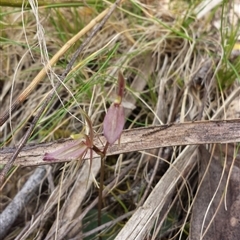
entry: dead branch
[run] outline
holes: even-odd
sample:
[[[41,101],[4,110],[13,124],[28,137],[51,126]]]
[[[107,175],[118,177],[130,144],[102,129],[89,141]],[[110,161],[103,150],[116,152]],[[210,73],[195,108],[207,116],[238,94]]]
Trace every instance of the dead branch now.
[[[107,156],[135,151],[141,151],[163,147],[172,146],[205,144],[214,143],[223,143],[240,142],[240,119],[232,119],[230,120],[192,122],[188,122],[179,124],[172,124],[148,127],[132,129],[133,130],[125,130],[122,135],[120,144],[117,143],[110,147],[107,153]],[[66,139],[65,139],[54,142],[35,144],[31,144],[23,148],[23,149],[16,160],[15,165],[29,166],[46,164],[50,163],[42,160],[45,153],[51,152],[74,140]],[[2,148],[0,151],[0,164],[6,164],[16,148]],[[97,135],[94,140],[96,146],[102,149],[102,144],[106,141],[102,135]],[[53,163],[71,161],[75,159],[65,159]],[[97,154],[94,154],[94,158],[96,158]],[[84,159],[88,159],[88,154]]]

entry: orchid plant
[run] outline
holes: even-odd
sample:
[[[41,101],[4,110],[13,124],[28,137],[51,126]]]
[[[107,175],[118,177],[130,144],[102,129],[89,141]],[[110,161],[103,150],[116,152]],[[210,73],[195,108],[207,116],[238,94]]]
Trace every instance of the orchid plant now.
[[[98,213],[98,226],[102,225],[101,224],[102,194],[104,177],[104,161],[106,154],[108,146],[114,144],[120,137],[123,130],[125,120],[124,113],[124,109],[122,105],[122,100],[124,92],[125,86],[125,81],[123,76],[121,72],[118,73],[118,87],[117,96],[114,102],[110,106],[105,116],[103,123],[103,132],[106,139],[106,144],[102,151],[94,145],[93,141],[94,137],[94,133],[91,120],[87,114],[82,110],[81,111],[84,116],[86,121],[89,128],[89,134],[82,134],[82,133],[70,136],[75,140],[71,142],[51,153],[46,153],[43,159],[45,161],[51,162],[63,159],[63,160],[68,159],[72,160],[77,159],[82,160],[89,150],[90,152],[90,160],[89,177],[92,165],[93,151],[101,156],[101,161],[100,184],[99,190]],[[98,237],[101,239],[101,236]]]

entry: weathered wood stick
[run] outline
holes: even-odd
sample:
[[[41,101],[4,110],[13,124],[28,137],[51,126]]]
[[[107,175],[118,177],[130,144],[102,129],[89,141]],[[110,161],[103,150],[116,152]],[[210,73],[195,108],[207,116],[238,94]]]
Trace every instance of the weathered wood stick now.
[[[194,145],[212,143],[227,143],[240,142],[240,119],[233,119],[229,120],[209,121],[193,122],[189,122],[177,124],[172,124],[139,128],[124,131],[121,137],[120,144],[116,143],[110,147],[107,152],[107,156],[112,155],[136,151],[142,151],[161,147],[187,145]],[[52,152],[66,144],[75,140],[68,139],[65,139],[54,142],[27,145],[19,155],[14,165],[32,166],[37,165],[50,164],[48,162],[43,161],[43,157],[46,152]],[[7,147],[5,148],[0,148],[0,164],[6,164],[8,160],[14,151],[14,148]],[[102,135],[96,135],[94,144],[100,149],[101,149],[106,140]],[[70,161],[76,159],[68,159],[64,160],[60,160],[53,163]],[[88,154],[85,159],[89,158]],[[97,156],[95,153],[93,157]]]

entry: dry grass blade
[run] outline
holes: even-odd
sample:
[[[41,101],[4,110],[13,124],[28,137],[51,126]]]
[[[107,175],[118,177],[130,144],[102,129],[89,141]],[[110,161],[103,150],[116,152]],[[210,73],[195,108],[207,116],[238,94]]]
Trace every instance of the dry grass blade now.
[[[240,171],[239,167],[233,165],[231,169],[231,161],[226,159],[224,161],[224,168],[221,164],[218,159],[215,158],[201,145],[200,150],[201,167],[200,172],[200,186],[194,202],[192,213],[190,236],[192,240],[203,239],[209,240],[218,239],[225,239],[229,238],[233,240],[237,240],[240,236],[240,231],[239,233],[240,226],[238,213],[240,209],[239,198],[239,191]],[[216,148],[212,151],[218,151]],[[227,184],[228,186],[227,192],[226,189]],[[229,184],[227,182],[229,177]]]
[[[97,23],[101,21],[106,15],[110,9],[106,9],[101,13],[86,26],[82,29],[80,30],[78,34],[77,34],[64,44],[64,46],[52,57],[48,63],[48,69],[43,68],[33,80],[29,86],[21,93],[13,103],[10,108],[10,110],[8,110],[4,113],[0,115],[0,126],[1,126],[8,120],[10,113],[11,112],[15,111],[26,99],[33,91],[41,81],[45,78],[47,74],[49,69],[54,66],[57,62],[74,44],[94,27],[95,27]]]
[[[156,220],[159,213],[163,208],[169,198],[168,197],[174,190],[178,181],[183,180],[183,176],[185,175],[191,164],[194,164],[195,158],[194,153],[198,146],[189,146],[179,155],[175,162],[170,167],[165,175],[161,179],[155,187],[145,202],[135,213],[115,239],[117,240],[126,239],[130,240],[143,239],[146,235],[152,228],[155,220]]]
[[[111,2],[85,0],[77,4],[57,5],[30,10],[0,8],[0,34],[2,63],[0,71],[0,97],[2,114],[10,109],[11,101],[23,96],[24,101],[17,110],[11,112],[11,118],[0,127],[0,169],[10,159],[25,133],[32,127],[32,120],[48,94],[63,78],[59,78],[80,45],[90,36],[92,40],[86,45],[46,110],[39,120],[29,140],[18,156],[2,188],[0,206],[3,210],[13,201],[37,166],[47,163],[49,170],[41,185],[20,214],[6,235],[6,240],[45,239],[95,239],[101,236],[103,240],[122,239],[189,239],[195,235],[210,238],[213,233],[219,238],[225,238],[231,233],[239,237],[239,178],[240,156],[239,146],[240,138],[240,77],[239,24],[240,14],[237,1],[176,1],[140,0],[122,1],[106,23],[91,36],[90,29],[95,26],[111,6]],[[125,129],[119,142],[108,149],[104,170],[104,197],[101,221],[102,225],[97,228],[98,189],[100,178],[97,174],[101,162],[95,153],[92,163],[93,168],[89,184],[85,183],[88,174],[89,161],[80,161],[64,152],[54,164],[43,162],[43,154],[67,147],[70,142],[69,136],[89,135],[89,128],[94,136],[94,144],[102,150],[106,141],[102,134],[105,114],[116,97],[116,76],[120,69],[127,83],[122,102],[126,116]],[[38,78],[35,88],[32,81],[42,69],[42,63],[46,68],[50,62],[50,73],[44,82]],[[69,47],[63,49],[76,35],[78,40]],[[216,233],[214,226],[225,229],[227,233]],[[31,90],[27,98],[20,93]],[[87,113],[92,129],[85,117]],[[213,159],[207,168],[208,159]],[[80,31],[85,31],[81,38]]]
[[[56,88],[57,89],[62,85],[65,78],[70,71],[77,58],[86,46],[106,22],[116,8],[117,6],[121,1],[122,0],[118,0],[109,8],[107,13],[99,24],[94,27],[91,33],[86,40],[85,40],[74,54],[71,60],[62,74],[60,79],[58,83],[50,93],[49,93],[47,98],[35,116],[31,124],[26,133],[22,139],[18,147],[4,167],[2,171],[0,173],[0,184],[1,186],[7,173],[10,169],[21,150],[29,138],[31,134],[39,119],[45,110],[48,104],[54,96],[56,92]]]
[[[33,195],[39,187],[39,186],[42,182],[46,173],[46,169],[43,167],[38,167],[35,172],[28,180],[25,184],[23,188],[18,193],[15,197],[14,199],[0,215],[0,230],[1,228],[0,234],[0,238],[3,239],[6,234],[16,220],[19,214],[23,211],[24,207],[28,204]]]
[[[53,235],[54,236],[60,240],[60,236],[64,236],[67,232],[68,225],[74,218],[78,213],[81,206],[86,196],[86,194],[89,190],[92,184],[95,180],[94,178],[98,173],[101,166],[101,163],[100,158],[98,158],[91,168],[91,175],[90,179],[88,175],[89,173],[89,167],[90,167],[88,162],[85,162],[79,173],[77,178],[67,200],[63,205],[59,213],[59,216],[53,224],[47,235],[45,239],[51,239]],[[74,227],[81,227],[81,222],[79,222],[79,225]],[[65,219],[62,222],[61,219]]]

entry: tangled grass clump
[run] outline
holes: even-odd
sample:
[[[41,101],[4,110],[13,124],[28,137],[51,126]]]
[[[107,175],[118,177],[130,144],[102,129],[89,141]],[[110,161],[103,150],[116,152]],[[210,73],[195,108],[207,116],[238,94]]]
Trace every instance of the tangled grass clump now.
[[[103,121],[106,111],[115,98],[116,78],[118,71],[122,70],[126,79],[126,89],[121,102],[125,109],[125,129],[187,122],[235,119],[240,117],[239,106],[240,97],[239,75],[240,67],[238,41],[239,25],[235,25],[230,13],[235,10],[234,5],[225,2],[210,10],[209,6],[201,7],[201,2],[180,1],[122,1],[106,23],[97,31],[78,57],[65,78],[60,78],[75,53],[91,35],[91,31],[108,13],[108,8],[112,3],[88,0],[80,5],[63,5],[24,9],[1,7],[0,12],[2,29],[0,33],[2,45],[0,50],[2,59],[0,80],[1,112],[1,129],[0,136],[1,147],[17,146],[31,124],[36,112],[46,101],[48,93],[55,88],[55,95],[40,117],[28,142],[36,144],[68,137],[83,131],[90,133],[83,111],[90,117],[94,134],[97,136],[103,132]],[[38,167],[13,167],[6,178],[1,194],[1,211],[7,207],[31,176],[38,176],[37,184],[26,199],[25,207],[11,224],[9,231],[4,233],[7,239],[94,239],[99,236],[105,239],[196,239],[196,236],[207,236],[214,234],[223,240],[226,235],[240,236],[238,224],[232,228],[228,223],[218,220],[218,216],[223,216],[228,219],[240,217],[223,210],[224,203],[230,208],[234,206],[237,213],[240,208],[237,204],[237,185],[240,180],[238,176],[240,166],[239,145],[235,143],[185,146],[170,146],[158,149],[123,154],[107,157],[105,161],[103,200],[101,226],[97,226],[97,212],[99,173],[101,162],[99,158],[93,159],[91,171],[89,176],[89,161],[74,161]],[[226,229],[226,233],[215,233],[212,223],[220,229]],[[10,109],[15,103],[17,108]],[[103,145],[100,138],[98,143]]]

